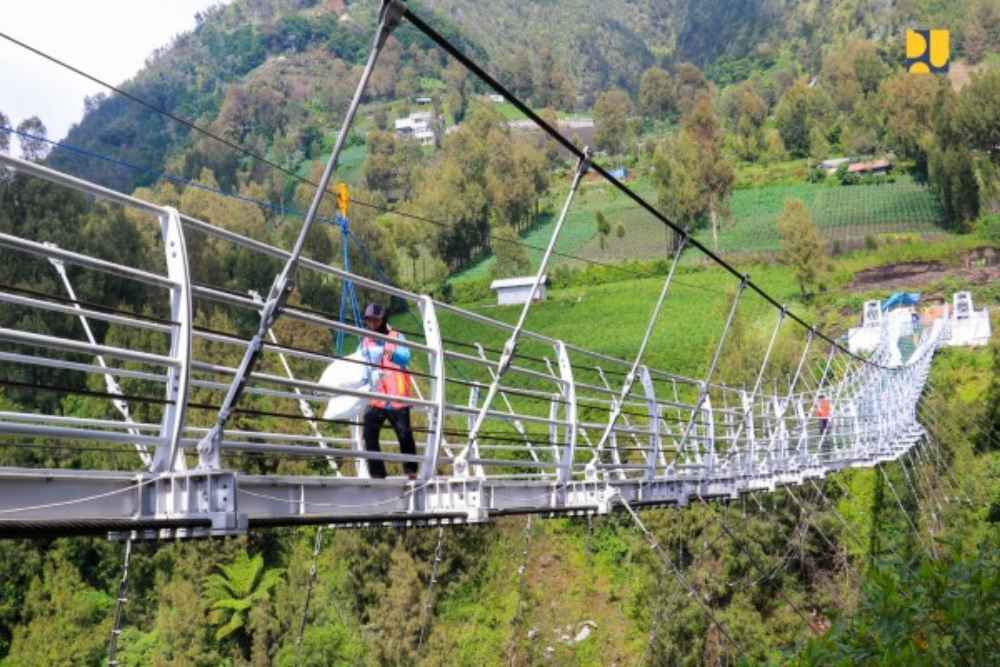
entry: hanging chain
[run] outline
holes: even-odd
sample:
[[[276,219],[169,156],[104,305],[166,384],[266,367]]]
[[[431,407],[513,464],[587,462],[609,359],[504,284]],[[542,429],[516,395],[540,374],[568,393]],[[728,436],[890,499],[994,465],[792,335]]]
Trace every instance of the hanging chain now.
[[[516,658],[517,639],[516,634],[524,604],[525,590],[525,583],[532,536],[533,515],[529,514],[525,526],[523,539],[522,562],[517,571],[518,577],[518,598],[514,616],[511,621],[511,642],[508,651],[508,665],[513,666]]]
[[[427,628],[434,603],[433,593],[435,584],[437,583],[437,575],[438,567],[443,555],[443,549],[444,527],[439,525],[437,537],[437,542],[432,563],[430,578],[428,583],[427,598],[423,611],[423,618],[420,626],[420,630],[417,647],[418,652],[421,648],[424,641]]]
[[[302,615],[300,621],[296,643],[297,650],[300,647],[303,639],[312,592],[315,581],[317,577],[319,555],[322,548],[323,540],[323,525],[317,527],[312,555],[312,559],[303,607]]]
[[[110,634],[108,656],[108,667],[116,666],[120,664],[117,659],[118,641],[121,634],[121,628],[124,616],[124,608],[127,601],[129,578],[129,569],[132,546],[132,540],[130,536],[125,542],[124,549],[122,576],[119,583],[113,627]]]

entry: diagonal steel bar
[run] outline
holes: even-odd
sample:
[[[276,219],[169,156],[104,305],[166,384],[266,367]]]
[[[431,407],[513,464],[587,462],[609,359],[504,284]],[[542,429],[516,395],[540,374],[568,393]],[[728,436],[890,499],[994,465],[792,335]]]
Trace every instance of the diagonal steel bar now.
[[[771,354],[787,312],[783,305],[779,312],[779,317],[773,330],[760,367],[745,409],[732,441],[734,446],[738,446],[738,441],[746,425],[753,410],[757,395],[761,387],[765,371],[770,359]],[[750,437],[749,463],[754,463],[756,454],[755,439]]]
[[[79,312],[78,317],[87,338],[92,345],[96,345],[97,343],[87,318],[82,312],[82,308],[66,271],[64,261],[50,256],[49,261],[57,272],[73,304],[74,309]],[[116,398],[111,401],[113,406],[121,415],[125,422],[132,425],[127,431],[134,436],[141,436],[139,430],[135,427],[128,402],[121,398]],[[103,375],[107,392],[120,397],[124,394],[112,373],[108,372]],[[148,468],[152,461],[151,457],[145,445],[136,442],[134,447],[143,464]],[[108,365],[101,354],[95,356],[100,367],[108,370]],[[55,244],[47,243],[50,247],[55,247]]]
[[[612,408],[608,418],[608,422],[597,444],[597,453],[603,449],[612,431],[621,415],[623,406],[631,392],[637,377],[637,372],[645,353],[675,274],[679,260],[689,239],[689,235],[685,233],[675,251],[670,269],[661,289],[647,325],[644,335],[632,364],[624,380],[616,402],[612,402]],[[656,428],[655,424],[650,428]]]
[[[583,176],[590,167],[589,149],[585,149],[583,156],[578,161],[573,180],[562,209],[534,279],[532,289],[523,306],[516,324],[504,346],[495,375],[491,382],[486,396],[481,406],[468,436],[469,442],[456,463],[456,469],[464,469],[463,463],[470,449],[478,445],[478,435],[480,430],[498,390],[500,382],[508,369],[515,353],[519,337],[529,311],[546,272],[548,264],[569,210]]]
[[[293,288],[297,269],[305,241],[316,217],[324,195],[337,166],[338,161],[364,92],[380,53],[389,35],[398,24],[406,7],[396,0],[383,0],[379,22],[366,65],[343,122],[332,153],[321,178],[294,246],[280,274],[275,278],[264,305],[261,309],[258,331],[248,345],[241,363],[220,407],[215,424],[198,444],[199,458],[199,467],[203,469],[218,469],[220,444],[225,426],[261,353],[264,337],[278,316]]]
[[[749,282],[749,275],[744,275],[740,281],[719,340],[713,354],[709,368],[699,390],[698,399],[692,410],[683,435],[676,448],[679,455],[684,451],[684,447],[690,435],[702,407],[708,395],[710,384],[720,358],[725,340],[734,320],[741,297]]]

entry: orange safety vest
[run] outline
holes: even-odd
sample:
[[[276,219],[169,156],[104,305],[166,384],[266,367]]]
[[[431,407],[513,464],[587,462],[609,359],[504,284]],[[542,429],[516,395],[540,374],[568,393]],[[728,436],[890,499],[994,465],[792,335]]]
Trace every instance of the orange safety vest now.
[[[832,406],[831,402],[827,397],[819,400],[816,412],[818,418],[825,419],[829,419],[832,413]]]
[[[374,390],[379,393],[396,396],[411,397],[411,378],[404,368],[392,361],[395,345],[384,341],[377,341],[370,337],[365,337],[362,342],[362,347],[365,351],[381,342],[383,343],[383,354],[379,366],[381,371],[379,380]],[[371,406],[384,409],[388,402],[381,399],[372,399]],[[392,401],[390,405],[394,410],[408,407],[409,403]],[[401,335],[397,331],[390,329],[388,335],[392,338],[397,338]]]

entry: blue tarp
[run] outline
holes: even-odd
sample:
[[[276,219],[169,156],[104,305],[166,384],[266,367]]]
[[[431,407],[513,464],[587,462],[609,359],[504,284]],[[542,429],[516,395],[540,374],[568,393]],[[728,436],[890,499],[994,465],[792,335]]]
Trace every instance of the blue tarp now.
[[[617,179],[623,179],[627,178],[628,174],[627,168],[620,167],[609,171],[610,175]]]
[[[882,302],[881,307],[882,311],[888,311],[901,306],[913,306],[917,304],[920,298],[920,293],[896,292]]]

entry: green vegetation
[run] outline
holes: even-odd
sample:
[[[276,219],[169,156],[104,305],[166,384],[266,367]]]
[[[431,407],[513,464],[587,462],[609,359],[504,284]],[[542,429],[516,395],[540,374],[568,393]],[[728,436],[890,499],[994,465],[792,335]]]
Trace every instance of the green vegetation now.
[[[902,498],[897,502],[877,470],[846,470],[795,500],[787,492],[643,514],[657,540],[743,646],[730,646],[623,516],[534,521],[526,543],[524,519],[447,530],[433,600],[427,591],[436,536],[430,531],[373,529],[327,534],[302,641],[298,640],[315,534],[310,530],[265,530],[237,540],[136,546],[120,659],[122,665],[272,665],[753,664],[987,664],[997,654],[1000,347],[950,351],[940,354],[921,411],[938,445],[905,473],[896,463],[883,468]],[[855,323],[863,299],[882,296],[890,287],[857,279],[860,272],[905,262],[925,262],[941,270],[920,287],[934,297],[972,288],[979,306],[1000,304],[1000,289],[961,268],[967,252],[1000,240],[999,71],[988,48],[1000,40],[1000,15],[987,0],[899,3],[757,3],[551,0],[547,2],[424,0],[409,5],[551,120],[593,114],[597,127],[579,140],[606,151],[604,164],[629,168],[629,185],[733,261],[776,299],[836,335]],[[499,320],[513,321],[520,309],[493,307],[487,280],[534,270],[565,198],[573,166],[555,144],[512,129],[516,108],[479,100],[485,89],[410,26],[400,26],[385,47],[336,176],[353,186],[352,229],[368,251],[352,247],[353,271],[374,277],[376,261],[390,281],[445,296]],[[159,52],[125,88],[307,178],[319,177],[366,53],[377,2],[237,0],[208,10],[194,31]],[[301,222],[287,210],[309,206],[313,188],[119,98],[96,96],[68,142],[151,168],[144,174],[27,141],[25,156],[146,198],[264,242],[289,247]],[[590,175],[584,180],[555,249],[602,265],[556,256],[549,299],[532,310],[527,327],[620,358],[634,353],[677,240],[662,224]],[[118,546],[96,538],[0,542],[0,666],[104,662],[119,568]],[[151,221],[21,176],[0,173],[0,230],[143,268],[158,268],[162,250]],[[692,376],[703,373],[735,290],[734,278],[690,253],[681,265],[647,355],[649,364]],[[981,64],[961,93],[936,78],[904,75],[898,61],[900,31],[915,24],[951,26],[956,53]],[[195,280],[235,291],[267,290],[277,266],[194,232],[187,238]],[[717,373],[725,382],[752,383],[775,311],[754,294],[744,294]],[[74,270],[80,299],[164,319],[163,304],[132,283]],[[106,399],[10,388],[0,392],[0,407],[91,418],[114,414]],[[0,465],[132,468],[133,455],[54,450],[31,440],[36,449],[0,447]],[[819,159],[882,154],[890,150],[899,158],[891,181],[845,186],[816,172]],[[0,264],[0,283],[58,295],[62,289],[47,263],[20,257]],[[394,136],[392,122],[414,111],[416,96],[431,96],[433,145],[421,146]],[[0,325],[78,338],[73,317],[37,317],[12,306],[0,310]],[[244,335],[256,326],[254,314],[198,303],[197,326]],[[341,294],[327,281],[303,272],[292,301],[335,313]],[[63,368],[30,374],[18,366],[4,379],[102,391],[103,384]],[[331,332],[280,319],[276,333],[285,344],[321,352],[331,349]],[[231,463],[249,473],[322,472],[320,463],[242,456]],[[441,312],[442,330],[497,350],[505,337]],[[339,233],[322,225],[307,238],[306,255],[321,262],[339,262]],[[774,378],[794,371],[802,339],[786,325],[772,359]],[[95,334],[106,344],[157,348],[162,339],[101,324]],[[239,414],[233,425],[305,434],[301,421]],[[235,366],[238,349],[198,340],[197,354]],[[264,205],[152,179],[163,171]],[[265,411],[297,408],[266,396],[247,395],[242,407]],[[125,392],[145,395],[162,389],[128,377]],[[162,407],[136,406],[136,419],[156,422]],[[568,642],[585,620],[597,623],[589,640]],[[191,400],[210,404],[219,396],[200,386]],[[42,120],[28,118],[18,126],[44,136]],[[779,265],[779,217],[790,227]],[[192,426],[207,426],[212,414],[193,410]],[[304,378],[319,375],[317,362],[296,369]],[[334,202],[326,198],[319,215],[331,220]],[[434,223],[383,212],[384,208],[426,217]],[[448,397],[464,401],[467,389],[456,384]],[[395,322],[412,329],[412,315],[397,314]]]

